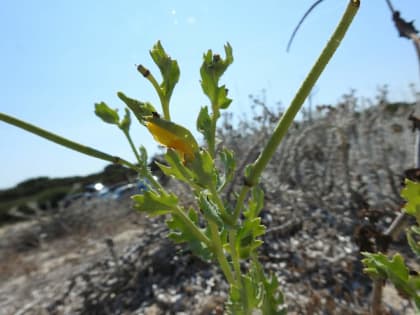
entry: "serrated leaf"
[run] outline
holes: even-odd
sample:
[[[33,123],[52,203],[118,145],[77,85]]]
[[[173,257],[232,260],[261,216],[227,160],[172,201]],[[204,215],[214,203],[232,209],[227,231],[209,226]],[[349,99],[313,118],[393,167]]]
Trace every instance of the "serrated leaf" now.
[[[252,196],[249,201],[248,208],[245,212],[244,210],[244,216],[248,218],[256,218],[259,214],[263,208],[264,204],[264,192],[260,186],[254,186],[252,190]]]
[[[241,275],[241,281],[243,293],[236,285],[231,285],[230,293],[228,302],[226,303],[227,311],[228,315],[246,314],[250,314],[258,308],[258,294],[259,296],[258,288],[249,274],[245,275]]]
[[[228,93],[228,90],[224,85],[218,88],[217,98],[218,96],[217,102],[219,106],[219,108],[223,109],[227,109],[231,103],[232,101],[233,100],[227,97]]]
[[[164,174],[168,176],[171,176],[177,179],[186,183],[191,183],[193,179],[192,172],[185,167],[180,158],[178,154],[173,150],[168,150],[165,155],[165,159],[169,165],[164,165],[160,163],[157,164]]]
[[[216,110],[223,108],[227,108],[231,102],[231,100],[227,98],[227,89],[223,86],[220,87],[218,86],[220,78],[226,70],[229,65],[233,62],[232,48],[228,43],[225,47],[225,59],[209,50],[205,53],[203,57],[203,61],[202,65],[200,69],[201,81],[201,85],[203,92],[207,95],[211,102],[212,106],[217,106]]]
[[[249,164],[245,167],[244,174],[244,175],[246,179],[249,178],[250,175],[253,168],[253,164]]]
[[[111,124],[119,125],[119,116],[117,110],[112,109],[104,102],[100,102],[102,103],[96,103],[95,106],[95,114],[105,122]]]
[[[407,214],[414,216],[416,219],[418,224],[420,225],[420,183],[417,183],[412,181],[406,178],[405,183],[405,188],[402,190],[401,195],[407,202],[404,207],[404,211],[405,210]]]
[[[169,100],[172,94],[174,88],[178,81],[180,76],[180,72],[179,67],[177,61],[172,59],[165,51],[160,41],[158,41],[153,47],[150,53],[151,56],[156,65],[158,66],[162,76],[163,80],[160,87],[169,104]]]
[[[273,275],[269,278],[266,277],[260,264],[256,261],[252,260],[249,273],[241,276],[242,291],[235,285],[231,286],[229,298],[227,305],[228,314],[236,315],[237,314],[254,314],[254,310],[256,314],[269,315],[286,315],[287,313],[286,305],[284,303],[284,297],[282,293],[279,289],[277,278]]]
[[[261,224],[261,219],[262,218],[258,217],[257,218],[245,220],[242,227],[241,228],[238,232],[238,237],[244,236],[251,233],[253,236],[255,238],[264,234],[265,232],[266,227],[265,226]]]
[[[203,188],[216,187],[217,177],[216,170],[214,166],[214,162],[208,151],[203,149],[199,152],[195,154],[195,157],[188,165],[190,169],[193,173],[196,184]]]
[[[388,257],[381,253],[361,253],[368,258],[361,261],[369,268],[375,268],[378,272],[378,273],[383,275],[391,279],[396,278],[403,279],[405,282],[408,278],[408,270],[404,264],[402,256],[399,254],[395,254],[393,258],[389,261]]]
[[[190,233],[189,228],[186,224],[175,215],[165,222],[171,231],[169,235],[169,236],[175,243],[179,243],[186,242],[187,240],[186,235],[190,236],[195,240],[197,239]],[[188,212],[188,216],[194,224],[198,225],[198,216],[195,210],[191,208]]]
[[[203,63],[200,69],[200,74],[202,75],[203,83],[204,84],[208,83],[205,81],[209,80],[213,85],[218,83],[218,81],[224,73],[230,64],[232,64],[233,60],[232,48],[228,42],[224,47],[225,51],[225,56],[224,60],[219,54],[213,54],[212,50],[208,50],[203,57]]]
[[[398,252],[390,259],[382,253],[368,253],[364,252],[361,254],[367,257],[361,261],[365,266],[364,272],[375,278],[376,277],[384,279],[388,279],[393,283],[397,290],[411,297],[415,301],[419,300],[419,296],[416,291],[418,290],[413,285],[418,283],[415,281],[413,282],[414,277],[409,274],[409,271],[405,264],[402,256]]]
[[[118,96],[127,106],[134,114],[138,120],[141,124],[145,125],[145,119],[148,117],[152,116],[154,115],[152,114],[157,112],[153,105],[147,102],[141,102],[135,99],[128,97],[122,92],[118,92],[117,94]]]
[[[252,262],[252,269],[254,274],[254,278],[261,284],[262,282],[262,295],[260,303],[262,303],[261,310],[262,310],[262,314],[267,315],[271,314],[276,315],[283,315],[287,314],[287,311],[283,295],[279,287],[278,281],[276,275],[272,273],[270,279],[266,276],[261,265],[258,261],[254,260]]]
[[[252,310],[257,309],[259,305],[259,301],[261,297],[261,291],[259,287],[255,282],[253,277],[249,275],[244,275],[246,276],[242,276],[242,284],[246,293],[247,298],[248,308]]]
[[[147,166],[148,156],[146,148],[145,148],[142,144],[139,148],[140,159],[142,163],[142,165],[145,169]]]
[[[127,132],[128,134],[131,123],[131,121],[130,112],[128,108],[125,108],[125,113],[124,117],[119,124],[119,128],[125,132],[126,134]]]
[[[190,230],[188,226],[180,219],[174,214],[166,223],[170,230],[168,237],[176,243],[186,243],[192,252],[203,260],[208,261],[212,259],[212,254],[211,252],[204,243],[200,242]],[[193,209],[189,209],[188,215],[192,222],[194,222],[197,227],[198,225],[198,217],[197,212]]]
[[[148,190],[142,194],[131,196],[135,203],[134,208],[138,210],[146,213],[153,216],[171,213],[176,209],[178,203],[178,199],[175,194],[169,193],[170,194],[164,193],[158,194],[156,191]]]
[[[203,192],[202,192],[199,197],[199,206],[201,210],[206,218],[206,219],[216,223],[217,225],[222,226],[223,226],[223,219],[222,219],[220,211],[215,203],[214,203],[208,198],[210,197]]]
[[[418,235],[420,235],[420,226],[411,226],[410,228],[412,232]]]
[[[408,231],[407,232],[406,234],[408,243],[412,251],[418,256],[420,256],[420,242],[416,241],[413,236],[412,234],[414,233],[412,229]]]
[[[220,152],[221,163],[222,162],[224,169],[224,173],[220,180],[218,191],[222,191],[226,185],[227,183],[231,182],[235,173],[236,163],[233,151],[232,151],[225,148]]]
[[[211,142],[212,133],[211,130],[211,126],[212,122],[208,111],[208,107],[207,106],[203,107],[202,107],[200,111],[198,116],[196,126],[197,124],[197,130],[201,133],[202,133],[207,143]]]
[[[419,291],[420,289],[420,276],[417,275],[417,276],[410,277],[409,282],[410,286],[417,291]]]
[[[257,238],[265,233],[266,227],[261,224],[261,218],[258,217],[253,219],[246,219],[243,224],[238,230],[237,234],[236,245],[240,254],[241,258],[248,258],[253,251],[263,244],[263,242]]]

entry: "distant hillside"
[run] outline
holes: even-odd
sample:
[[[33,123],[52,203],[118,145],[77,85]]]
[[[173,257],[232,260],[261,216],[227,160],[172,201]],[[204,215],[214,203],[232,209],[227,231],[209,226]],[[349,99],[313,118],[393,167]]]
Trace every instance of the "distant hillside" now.
[[[136,173],[129,169],[116,165],[107,165],[102,172],[97,173],[86,176],[81,176],[58,178],[41,177],[29,179],[19,184],[12,188],[4,190],[0,190],[0,225],[4,223],[13,222],[18,218],[12,215],[13,211],[21,213],[32,213],[34,208],[44,210],[57,207],[59,201],[70,193],[75,193],[83,191],[86,186],[93,183],[100,182],[106,185],[112,185],[121,182],[128,181],[136,177]]]
[[[313,109],[311,114],[302,110],[303,119],[295,122],[286,135],[262,177],[261,181],[266,193],[276,197],[279,205],[294,207],[294,198],[288,194],[289,189],[301,191],[300,200],[305,200],[307,207],[320,207],[338,212],[337,205],[340,205],[340,211],[367,209],[378,209],[396,212],[402,202],[399,196],[405,171],[414,167],[415,136],[409,116],[414,113],[416,108],[414,103],[399,102],[391,103],[380,97],[373,102],[368,102],[351,93],[343,96],[343,100],[335,106],[325,105]],[[256,99],[253,119],[241,119],[238,126],[232,123],[232,117],[225,117],[224,124],[219,130],[219,137],[225,146],[232,149],[240,159],[238,175],[242,175],[245,167],[258,156],[282,113],[281,108],[273,109]],[[228,190],[227,199],[234,199],[235,184]],[[236,176],[236,184],[241,184],[243,176]]]
[[[284,192],[290,189],[299,189],[304,199],[313,207],[322,205],[327,210],[332,205],[341,204],[343,209],[377,208],[395,211],[401,202],[399,195],[403,174],[406,169],[414,167],[414,136],[408,116],[415,110],[415,104],[402,102],[390,103],[379,96],[375,103],[363,102],[352,93],[343,96],[343,101],[334,106],[327,105],[319,106],[310,113],[302,109],[303,119],[294,123],[273,158],[267,169],[263,174],[262,183],[267,193],[278,197],[279,204],[289,205],[293,199]],[[16,220],[10,210],[17,209],[20,213],[33,212],[33,208],[44,210],[57,207],[58,201],[68,194],[81,192],[87,185],[100,182],[108,186],[135,178],[135,172],[116,165],[109,165],[101,172],[83,177],[51,178],[45,177],[35,178],[22,182],[12,189],[0,190],[0,224]],[[236,152],[238,159],[236,175],[226,194],[227,200],[232,200],[236,185],[241,183],[245,166],[254,160],[271,134],[275,125],[282,113],[280,108],[273,110],[260,101],[255,100],[253,118],[240,119],[238,123],[233,123],[232,113],[225,115],[218,130],[219,143]],[[157,167],[152,168],[155,172]]]

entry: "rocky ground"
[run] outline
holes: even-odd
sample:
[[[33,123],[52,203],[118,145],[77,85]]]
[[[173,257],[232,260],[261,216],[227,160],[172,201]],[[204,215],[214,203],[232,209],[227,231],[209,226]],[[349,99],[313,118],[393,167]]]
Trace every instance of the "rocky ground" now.
[[[119,203],[97,200],[86,204],[78,203],[66,209],[69,219],[74,219],[73,223],[65,220],[62,225],[75,230],[64,232],[61,236],[53,235],[57,222],[38,222],[25,223],[3,229],[1,239],[1,257],[0,314],[167,314],[223,314],[223,304],[226,299],[228,288],[220,272],[213,266],[203,262],[193,256],[181,246],[176,246],[165,238],[166,228],[162,219],[151,219],[131,211],[129,199]],[[269,229],[261,253],[261,259],[267,271],[274,272],[279,279],[287,300],[291,314],[367,314],[371,284],[361,271],[359,249],[350,235],[351,217],[345,216],[337,217],[321,209],[301,209],[296,195],[297,201],[294,213],[282,210],[275,204],[275,200],[269,200],[262,216]],[[391,288],[387,288],[385,304],[390,314],[409,314],[409,304],[398,296]],[[95,217],[95,222],[87,223]]]
[[[398,214],[403,203],[398,194],[404,169],[410,167],[413,147],[413,139],[406,121],[410,107],[393,109],[391,114],[385,105],[374,110],[361,113],[348,109],[351,97],[344,107],[332,110],[314,123],[300,124],[291,131],[263,178],[265,206],[261,216],[268,229],[260,253],[261,260],[267,272],[273,272],[278,278],[286,298],[290,314],[368,314],[370,302],[371,282],[362,272],[360,250],[377,250],[381,245],[381,234]],[[130,199],[116,201],[93,199],[78,201],[54,214],[4,228],[0,232],[0,314],[131,314],[165,315],[170,314],[223,314],[223,304],[226,300],[228,287],[218,269],[194,257],[183,246],[171,244],[165,237],[167,232],[163,218],[148,218],[132,210]],[[239,171],[260,147],[248,144],[264,138],[271,125],[261,121],[256,125],[242,125],[238,134],[228,128],[230,123],[225,120],[224,131],[229,130],[229,138],[222,131],[221,138],[238,152],[245,152],[238,164]],[[409,314],[413,311],[408,302],[399,296],[392,287],[386,286],[384,292],[384,314]],[[407,257],[414,271],[419,268],[403,240],[389,243],[389,252],[399,250]],[[190,198],[187,190],[171,180],[168,185],[185,199]],[[228,201],[240,182],[240,176],[228,189],[225,197]]]

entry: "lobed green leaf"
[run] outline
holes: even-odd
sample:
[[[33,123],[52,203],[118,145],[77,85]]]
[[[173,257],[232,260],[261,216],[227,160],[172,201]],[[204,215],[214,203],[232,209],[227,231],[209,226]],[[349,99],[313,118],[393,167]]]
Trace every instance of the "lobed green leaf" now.
[[[208,195],[206,192],[202,192],[199,196],[199,206],[204,215],[207,220],[214,222],[219,226],[223,226],[223,221],[220,210],[215,203],[210,200]]]
[[[95,106],[95,114],[105,122],[111,124],[119,125],[119,116],[117,110],[113,109],[112,109],[104,102],[100,102],[102,103],[96,103]]]
[[[261,224],[261,217],[251,219],[247,219],[244,221],[242,226],[238,229],[237,233],[236,246],[240,254],[240,257],[245,259],[249,257],[257,248],[263,244],[263,241],[257,238],[265,233],[266,227]]]
[[[174,88],[178,81],[180,76],[180,72],[179,67],[177,61],[172,59],[165,51],[160,41],[158,41],[153,47],[150,52],[151,57],[160,70],[163,80],[160,86],[162,92],[166,99],[168,103],[171,96]]]
[[[279,288],[278,280],[274,274],[269,278],[267,278],[260,264],[256,260],[252,260],[249,273],[241,276],[242,291],[235,285],[231,286],[227,308],[228,314],[254,314],[255,309],[262,311],[257,314],[268,315],[287,315],[287,310],[284,304],[284,297]]]
[[[185,167],[181,159],[176,151],[169,149],[165,155],[165,159],[169,166],[157,162],[157,164],[164,174],[175,178],[186,183],[193,183],[193,173],[189,169]]]
[[[408,230],[406,234],[408,243],[412,251],[418,256],[420,256],[420,242],[418,241],[416,241],[415,236],[412,235],[415,234],[420,234],[418,230],[419,229],[413,229],[413,227],[410,227],[412,228]]]
[[[226,185],[227,184],[232,181],[234,174],[235,174],[236,162],[233,151],[232,151],[225,148],[220,152],[221,163],[222,162],[224,169],[224,174],[219,178],[218,189],[219,192],[223,190]]]
[[[211,132],[212,126],[212,121],[208,111],[208,107],[206,106],[202,107],[200,111],[198,116],[196,126],[197,124],[197,130],[201,133],[202,133],[207,143],[210,143],[212,138],[212,130]]]
[[[190,169],[194,175],[194,180],[196,184],[203,188],[209,188],[216,187],[217,179],[217,173],[215,168],[213,159],[207,150],[203,150],[195,154],[195,158],[188,165]]]
[[[134,208],[138,210],[146,213],[153,216],[171,213],[175,210],[178,204],[178,200],[177,196],[171,193],[163,193],[159,194],[154,191],[150,190],[138,195],[131,196],[135,203]]]
[[[218,87],[217,99],[217,103],[220,109],[227,109],[232,102],[232,99],[231,99],[227,97],[228,93],[228,89],[224,85],[219,88]]]
[[[216,108],[212,108],[215,112],[222,108],[224,109],[228,107],[231,102],[231,99],[227,98],[227,89],[223,86],[219,87],[218,85],[221,77],[228,67],[233,61],[232,48],[229,43],[225,45],[225,59],[221,58],[221,56],[217,54],[213,54],[212,50],[208,50],[203,57],[203,61],[202,65],[200,69],[201,81],[201,85],[203,92],[207,95],[211,102]]]
[[[142,163],[141,167],[144,169],[146,169],[148,165],[147,166],[148,156],[147,151],[145,147],[142,145],[139,147],[140,159]]]
[[[419,276],[413,276],[409,274],[409,271],[405,264],[402,256],[398,252],[390,259],[382,253],[371,253],[363,252],[362,255],[366,257],[361,261],[365,265],[364,272],[375,279],[389,279],[394,285],[399,292],[411,297],[417,303],[416,301],[420,301],[420,297],[418,294],[419,288],[418,286]]]
[[[287,310],[284,304],[284,296],[279,288],[279,284],[276,276],[273,273],[270,278],[266,277],[262,269],[263,268],[258,268],[258,278],[262,280],[264,291],[262,302],[262,307],[261,307],[263,314],[283,315],[287,315]]]
[[[134,114],[140,123],[144,125],[147,117],[153,116],[154,115],[152,114],[157,112],[153,105],[147,102],[144,103],[132,98],[128,97],[122,92],[118,92],[117,94],[118,96],[127,106]]]
[[[187,243],[187,245],[193,253],[202,259],[208,261],[212,259],[213,255],[212,253],[206,245],[198,240],[186,224],[179,218],[174,214],[166,223],[170,230],[168,237],[176,243]],[[197,213],[192,207],[188,212],[188,215],[192,222],[197,226],[199,226],[199,221]],[[201,229],[201,230],[205,232],[205,229]]]
[[[126,134],[127,132],[128,134],[131,123],[131,121],[130,112],[128,108],[125,108],[125,113],[124,117],[119,124],[119,128],[125,132]]]
[[[414,216],[416,219],[418,224],[420,225],[420,183],[415,182],[408,179],[406,179],[405,182],[405,188],[402,190],[401,195],[407,202],[404,207],[405,212],[410,215]]]
[[[252,190],[252,195],[249,201],[248,208],[248,209],[244,211],[244,215],[246,218],[250,218],[252,219],[257,217],[263,208],[264,204],[264,192],[260,186],[254,186]]]

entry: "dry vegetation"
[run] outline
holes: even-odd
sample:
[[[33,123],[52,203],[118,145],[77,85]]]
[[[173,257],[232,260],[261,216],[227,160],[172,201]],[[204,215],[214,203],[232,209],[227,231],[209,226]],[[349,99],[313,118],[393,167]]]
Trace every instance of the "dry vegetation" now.
[[[275,272],[282,284],[291,314],[366,314],[369,306],[370,280],[361,273],[359,250],[381,249],[386,245],[410,255],[403,241],[389,244],[381,234],[399,212],[402,202],[399,196],[404,170],[413,167],[414,138],[408,118],[414,109],[414,104],[401,103],[391,104],[386,100],[386,89],[382,89],[375,101],[362,103],[352,92],[344,96],[341,103],[336,106],[322,106],[310,113],[306,110],[302,119],[293,126],[264,175],[262,184],[266,195],[266,205],[262,213],[263,221],[269,227],[260,256],[267,270]],[[222,314],[221,306],[225,300],[227,287],[220,273],[213,267],[193,257],[181,246],[175,246],[165,239],[166,230],[163,220],[146,218],[130,210],[130,201],[82,200],[52,215],[39,217],[35,220],[4,227],[0,232],[0,314]],[[272,109],[257,98],[251,98],[255,111],[253,119],[241,119],[234,123],[232,117],[226,116],[219,132],[220,144],[232,148],[240,159],[237,176],[226,195],[227,200],[232,200],[245,166],[256,157],[281,113],[281,108]],[[405,314],[409,312],[408,303],[387,289],[384,301],[389,314]],[[182,195],[186,203],[193,201],[185,187],[170,180],[167,185]]]

